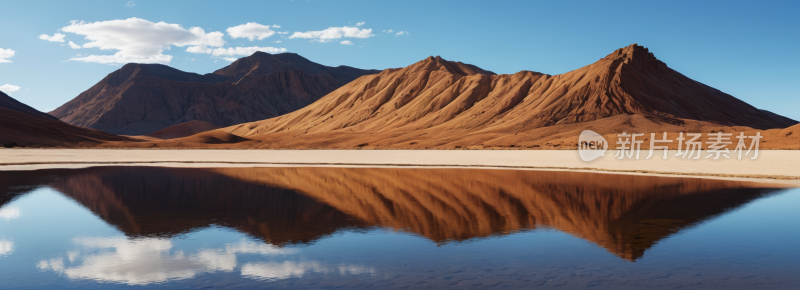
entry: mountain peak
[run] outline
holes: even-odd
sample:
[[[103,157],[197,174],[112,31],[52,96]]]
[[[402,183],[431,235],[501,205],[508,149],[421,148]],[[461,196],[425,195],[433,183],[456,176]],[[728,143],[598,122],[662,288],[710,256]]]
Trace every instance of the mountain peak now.
[[[274,54],[258,51],[249,56],[241,58],[235,61],[228,66],[214,72],[213,74],[230,77],[229,81],[235,82],[245,76],[256,76],[268,74],[277,71],[287,71],[302,70],[306,72],[314,74],[323,73],[328,73],[329,67],[313,62],[295,53],[287,53]]]
[[[664,63],[657,59],[653,53],[649,51],[649,49],[643,46],[638,45],[636,42],[630,45],[616,50],[610,54],[603,59],[610,60],[621,60],[627,63],[634,62],[650,62],[663,64]]]
[[[461,75],[473,75],[477,74],[494,75],[496,74],[490,71],[484,70],[474,65],[451,61],[446,60],[440,56],[430,56],[408,67],[407,68],[413,71],[425,70],[432,71],[441,70],[446,71],[452,74]]]

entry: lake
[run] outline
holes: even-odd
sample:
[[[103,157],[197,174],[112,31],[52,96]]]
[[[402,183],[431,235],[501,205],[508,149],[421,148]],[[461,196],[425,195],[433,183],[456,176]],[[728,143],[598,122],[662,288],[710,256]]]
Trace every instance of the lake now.
[[[328,288],[445,288],[638,289],[800,289],[800,228],[794,223],[800,219],[800,190],[742,181],[557,171],[433,168],[349,168],[327,167],[265,168],[106,167],[0,172],[0,289],[242,289],[265,288],[313,289]]]

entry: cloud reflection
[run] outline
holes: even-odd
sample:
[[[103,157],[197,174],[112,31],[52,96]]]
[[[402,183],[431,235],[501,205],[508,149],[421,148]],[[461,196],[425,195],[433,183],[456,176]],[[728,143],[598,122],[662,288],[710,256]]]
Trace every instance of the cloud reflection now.
[[[332,267],[323,265],[315,261],[305,262],[283,261],[285,262],[253,263],[248,263],[242,266],[242,275],[249,278],[264,280],[278,280],[290,278],[297,278],[301,277],[307,273],[323,273],[325,274],[337,272],[341,275],[375,274],[375,270],[370,267],[343,264],[338,266]]]
[[[192,278],[199,274],[218,271],[233,272],[237,267],[237,254],[257,254],[267,256],[291,255],[299,253],[298,249],[285,248],[243,240],[233,244],[227,244],[221,249],[201,249],[192,254],[186,254],[182,251],[173,250],[174,246],[171,240],[166,238],[149,238],[130,240],[124,237],[110,238],[77,238],[72,241],[83,249],[81,251],[68,251],[67,255],[70,265],[66,266],[62,257],[39,261],[37,267],[42,270],[51,270],[65,275],[71,279],[87,279],[108,282],[114,282],[132,285],[143,285]],[[247,263],[241,267],[242,275],[246,277],[274,280],[302,276],[306,273],[325,273],[337,271],[343,275],[352,274],[373,273],[373,270],[360,266],[343,265],[336,267],[325,266],[317,262],[301,262],[286,261],[279,263]]]
[[[4,256],[9,254],[13,252],[14,248],[14,245],[12,241],[4,240],[0,240],[0,256]]]
[[[18,218],[20,216],[20,212],[19,208],[15,207],[6,207],[4,208],[0,208],[0,219],[8,219],[6,220],[14,219]]]

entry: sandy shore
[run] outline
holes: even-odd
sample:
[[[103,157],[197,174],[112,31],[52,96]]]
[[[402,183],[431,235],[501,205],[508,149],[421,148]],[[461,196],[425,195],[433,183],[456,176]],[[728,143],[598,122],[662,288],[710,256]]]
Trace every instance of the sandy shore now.
[[[613,157],[615,153],[612,149],[603,157],[591,162],[583,162],[578,156],[577,151],[569,150],[129,150],[107,149],[1,149],[0,154],[0,170],[30,170],[52,168],[72,168],[102,165],[133,165],[191,167],[264,166],[411,166],[472,167],[596,171],[613,173],[697,176],[731,179],[768,180],[785,184],[800,186],[800,150],[761,150],[758,160],[713,160],[709,159],[691,160],[682,160],[671,151],[670,158],[662,160],[659,153],[649,160],[644,160],[648,152],[642,151],[641,160],[619,160]]]

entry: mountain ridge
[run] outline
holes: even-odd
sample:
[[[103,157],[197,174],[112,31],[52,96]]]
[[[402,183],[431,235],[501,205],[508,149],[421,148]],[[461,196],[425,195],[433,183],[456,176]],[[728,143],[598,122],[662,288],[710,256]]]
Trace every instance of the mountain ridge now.
[[[127,138],[91,129],[82,128],[65,123],[49,115],[34,109],[12,98],[4,93],[0,92],[0,138],[0,145],[5,147],[28,146],[68,146],[75,145],[92,146],[108,141],[128,141]]]
[[[183,71],[161,64],[128,64],[111,73],[89,89],[50,113],[61,120],[71,124],[123,135],[145,135],[173,125],[195,120],[209,122],[216,126],[228,126],[240,123],[265,119],[297,110],[361,75],[377,72],[373,70],[362,70],[343,66],[329,67],[313,62],[295,54],[284,53],[275,55],[257,52],[213,73],[202,75]]]
[[[327,95],[311,105],[292,113],[271,119],[231,126],[220,130],[248,138],[256,138],[280,148],[358,148],[362,144],[405,147],[425,140],[431,148],[453,143],[456,136],[483,135],[468,143],[480,144],[497,138],[554,126],[608,121],[611,117],[638,116],[656,126],[677,125],[669,130],[686,130],[686,126],[725,127],[741,127],[747,130],[785,128],[794,125],[797,121],[758,109],[734,97],[689,78],[670,68],[645,47],[634,44],[614,51],[594,63],[563,74],[549,75],[525,70],[514,74],[489,75],[477,70],[466,71],[456,63],[437,57],[430,57],[403,68],[385,70],[377,74],[363,76]]]

